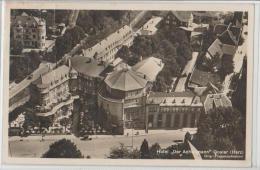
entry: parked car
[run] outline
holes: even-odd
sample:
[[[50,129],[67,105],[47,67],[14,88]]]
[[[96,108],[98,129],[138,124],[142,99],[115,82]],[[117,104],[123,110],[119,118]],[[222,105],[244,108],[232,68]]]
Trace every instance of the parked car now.
[[[91,136],[90,138],[89,135],[86,135],[82,137],[81,136],[80,140],[92,140]]]

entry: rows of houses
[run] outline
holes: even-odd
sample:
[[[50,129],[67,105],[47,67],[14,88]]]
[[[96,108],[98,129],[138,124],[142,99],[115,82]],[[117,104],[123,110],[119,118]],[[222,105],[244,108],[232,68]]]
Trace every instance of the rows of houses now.
[[[80,98],[85,102],[84,104],[89,105],[89,98],[93,99],[93,105],[97,104],[98,108],[102,108],[108,115],[112,115],[117,118],[112,122],[114,126],[118,128],[120,133],[123,133],[124,129],[135,127],[139,129],[152,128],[177,129],[185,127],[196,127],[201,113],[202,114],[216,107],[231,107],[232,105],[229,99],[224,94],[220,93],[217,87],[210,83],[204,83],[202,90],[198,84],[205,80],[204,75],[196,70],[192,71],[191,75],[186,75],[189,82],[188,87],[182,90],[173,92],[152,92],[151,89],[157,76],[164,66],[160,58],[150,57],[140,61],[135,65],[131,67],[125,63],[119,58],[115,59],[115,55],[122,45],[131,46],[134,38],[134,34],[131,28],[125,25],[121,28],[90,48],[84,49],[82,54],[71,57],[66,64],[58,67],[40,76],[37,80],[33,82],[30,88],[31,92],[31,102],[34,106],[36,115],[44,117],[52,117],[54,125],[58,125],[60,120],[64,117],[69,117],[72,113],[74,101]],[[193,16],[191,12],[171,11],[167,15],[163,22],[170,25],[173,24],[187,28],[192,26]],[[230,36],[230,41],[236,42],[230,27],[226,27],[226,31],[220,34],[219,39],[224,45],[230,42],[222,41],[221,37]],[[209,49],[209,53],[213,50]],[[197,85],[195,81],[199,81]]]

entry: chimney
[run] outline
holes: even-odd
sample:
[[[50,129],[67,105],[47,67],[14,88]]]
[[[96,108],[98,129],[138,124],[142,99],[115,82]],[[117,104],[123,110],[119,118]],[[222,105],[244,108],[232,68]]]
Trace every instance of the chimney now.
[[[143,59],[143,57],[141,55],[139,59],[141,62]]]

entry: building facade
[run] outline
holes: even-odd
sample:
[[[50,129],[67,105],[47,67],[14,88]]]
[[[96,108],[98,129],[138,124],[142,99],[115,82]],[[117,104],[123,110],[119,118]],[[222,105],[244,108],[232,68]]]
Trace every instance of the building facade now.
[[[78,96],[70,92],[75,88],[70,86],[73,81],[73,79],[77,79],[77,75],[75,71],[71,71],[69,67],[63,65],[45,74],[40,76],[40,78],[33,82],[31,86],[31,103],[35,106],[34,108],[37,116],[46,117],[52,117],[53,123],[54,125],[58,125],[60,120],[65,117],[69,117],[72,113],[74,100],[78,98]]]
[[[15,16],[13,20],[12,26],[13,34],[13,38],[15,47],[31,48],[36,49],[42,49],[45,47],[46,33],[46,23],[44,19],[28,15],[29,14],[23,13],[19,16]]]
[[[169,93],[161,92],[152,92],[148,95],[146,103],[146,120],[147,120],[146,124],[149,129],[170,129],[191,128],[196,127],[200,114],[204,112],[203,105],[199,97],[195,95],[191,92],[173,92]]]
[[[132,29],[128,26],[126,25],[124,26],[101,41],[92,47],[85,49],[83,49],[83,53],[85,57],[88,57],[97,60],[97,62],[101,62],[110,63],[115,59],[115,55],[122,45],[131,46],[134,38]]]
[[[125,68],[123,69],[114,71],[106,77],[105,82],[104,88],[101,88],[98,95],[98,105],[104,109],[107,113],[112,115],[117,118],[116,122],[112,122],[122,129],[127,128],[140,128],[145,129],[145,103],[147,91],[147,87],[148,81],[144,77],[139,75],[130,68]]]

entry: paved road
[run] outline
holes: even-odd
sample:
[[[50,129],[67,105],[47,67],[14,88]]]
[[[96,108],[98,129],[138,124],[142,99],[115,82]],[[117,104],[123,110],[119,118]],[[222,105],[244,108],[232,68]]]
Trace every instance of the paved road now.
[[[30,85],[31,83],[32,82],[39,78],[40,75],[45,73],[49,70],[49,66],[51,69],[53,66],[53,64],[49,63],[41,63],[37,69],[30,75],[32,75],[31,79],[26,78],[19,83],[15,85],[15,86],[10,89],[9,94],[9,98],[12,98],[13,97]]]
[[[187,62],[186,66],[185,66],[183,71],[182,74],[183,77],[179,77],[181,78],[179,79],[175,89],[175,92],[184,92],[186,89],[185,84],[187,80],[189,74],[192,73],[193,70],[196,62],[197,61],[198,53],[199,52],[193,52],[192,55],[192,59]]]
[[[84,156],[90,155],[92,159],[93,158],[106,158],[106,155],[108,155],[112,147],[118,147],[122,143],[127,146],[131,147],[132,143],[132,136],[108,136],[102,135],[104,136],[93,136],[91,141],[83,141],[75,137],[70,136],[66,137],[75,143]],[[9,154],[14,157],[41,157],[43,153],[45,153],[48,149],[50,144],[54,142],[59,139],[64,138],[64,136],[58,136],[50,137],[43,142],[40,141],[41,137],[38,136],[38,138],[28,140],[26,138],[22,141],[9,139]],[[133,140],[134,148],[139,148],[141,145],[143,140],[146,139],[148,140],[149,146],[157,142],[159,143],[161,147],[165,147],[169,146],[173,144],[173,140],[178,140],[183,138],[184,132],[179,130],[166,130],[160,133],[156,133],[145,135],[134,136]]]

